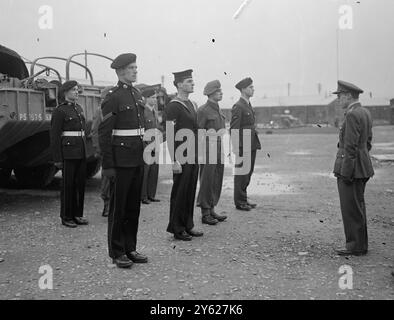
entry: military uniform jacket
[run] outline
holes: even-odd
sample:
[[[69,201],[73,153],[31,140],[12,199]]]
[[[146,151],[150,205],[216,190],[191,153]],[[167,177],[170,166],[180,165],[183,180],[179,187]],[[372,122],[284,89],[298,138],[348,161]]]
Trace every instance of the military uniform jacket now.
[[[141,94],[136,88],[118,81],[118,85],[110,91],[102,103],[102,121],[99,126],[99,144],[103,159],[102,164],[103,169],[119,167],[135,167],[143,165],[143,135],[133,136],[121,136],[113,135],[113,130],[125,130],[140,129],[144,128],[144,106]]]
[[[239,146],[241,150],[243,147],[243,129],[251,129],[251,151],[261,149],[261,146],[256,129],[255,122],[255,113],[251,105],[246,100],[241,97],[237,103],[233,106],[231,116],[232,114],[230,125],[230,129],[239,129]]]
[[[346,113],[344,122],[340,130],[337,156],[334,166],[334,174],[338,177],[343,177],[349,179],[369,178],[373,176],[374,172],[369,152],[371,150],[372,134],[372,120],[370,112],[359,103],[355,103]]]
[[[150,110],[149,107],[145,106],[144,112],[145,126],[145,130],[156,128],[158,128],[159,124],[157,115],[157,111],[154,109]]]
[[[220,129],[225,129],[225,115],[220,109],[218,104],[210,100],[208,100],[205,104],[198,108],[197,112],[197,116],[198,128],[207,130],[214,129],[218,134]],[[206,142],[206,148],[207,152],[206,157],[207,164],[209,159],[209,149],[211,144],[216,142],[217,154],[218,161],[221,154],[222,149],[220,136],[216,136],[218,137],[214,140],[213,138],[207,137]],[[206,133],[209,135],[209,132]]]
[[[187,129],[191,130],[194,134],[195,142],[195,154],[197,160],[197,138],[196,140],[198,130],[196,104],[189,100],[185,102],[175,97],[165,108],[165,113],[166,121],[172,121],[174,124],[174,139],[177,132],[182,129]],[[174,154],[179,145],[183,144],[186,139],[184,137],[183,141],[168,141],[168,146],[171,156]],[[173,154],[171,150],[173,145],[175,148]],[[167,136],[167,139],[171,138]]]
[[[71,131],[86,132],[86,123],[84,113],[82,108],[80,105],[65,101],[58,106],[52,113],[51,124],[50,137],[52,154],[54,162],[61,162],[66,159],[81,159],[86,158],[86,140],[85,136],[62,136],[63,131]]]

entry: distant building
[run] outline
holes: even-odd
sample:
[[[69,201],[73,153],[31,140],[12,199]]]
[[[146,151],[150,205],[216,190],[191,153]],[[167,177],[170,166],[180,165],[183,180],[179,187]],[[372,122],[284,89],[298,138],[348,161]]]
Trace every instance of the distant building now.
[[[260,98],[256,97],[252,99],[252,103],[255,109],[257,123],[264,124],[268,124],[279,115],[288,114],[298,119],[304,124],[322,124],[339,125],[343,119],[343,110],[338,104],[336,97],[332,95],[328,97],[320,96],[293,96],[266,98]],[[390,100],[386,98],[373,98],[360,96],[360,100],[361,104],[370,110],[375,125],[380,124],[389,124],[394,122],[394,99]],[[226,115],[226,119],[229,121],[231,117],[231,109],[223,109]]]

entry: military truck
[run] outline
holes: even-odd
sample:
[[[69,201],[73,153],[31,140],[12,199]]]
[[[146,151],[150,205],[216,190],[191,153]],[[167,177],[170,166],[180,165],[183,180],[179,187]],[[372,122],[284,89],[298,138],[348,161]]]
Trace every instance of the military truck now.
[[[95,156],[90,133],[93,116],[100,105],[100,92],[103,86],[95,86],[91,70],[86,66],[74,60],[76,56],[87,55],[98,56],[112,61],[112,59],[99,54],[85,52],[74,54],[68,58],[56,57],[40,57],[31,62],[26,63],[19,54],[12,50],[0,45],[0,184],[6,184],[13,172],[19,186],[42,187],[50,184],[58,170],[54,165],[51,154],[49,133],[51,117],[53,111],[59,103],[58,90],[62,82],[70,79],[70,65],[77,65],[84,68],[90,79],[90,85],[81,85],[80,94],[78,101],[84,111],[87,124],[87,176],[92,177],[97,173],[100,167],[100,160]],[[65,78],[59,71],[41,62],[41,60],[59,60],[65,62],[66,66]],[[56,74],[57,80],[48,80],[51,74]],[[30,72],[26,68],[30,63]]]

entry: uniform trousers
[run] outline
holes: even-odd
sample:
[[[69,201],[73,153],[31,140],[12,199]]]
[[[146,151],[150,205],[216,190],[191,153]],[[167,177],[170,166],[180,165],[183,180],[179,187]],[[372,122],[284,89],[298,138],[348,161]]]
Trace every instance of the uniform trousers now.
[[[114,191],[111,198],[108,222],[108,240],[109,256],[114,259],[119,257],[125,254],[136,250],[137,240],[137,236],[141,202],[140,201],[143,176],[143,164],[142,166],[123,168],[115,168],[115,173]]]
[[[252,174],[253,174],[254,169],[257,150],[252,150],[250,154],[251,159],[251,164],[250,169],[248,173],[243,175],[237,175],[237,173],[234,177],[234,202],[236,206],[243,205],[247,203],[247,187],[249,186]]]
[[[150,199],[155,198],[156,194],[157,186],[158,183],[159,165],[156,163],[148,165],[146,163],[144,166],[144,177],[143,181],[141,199]]]
[[[345,183],[343,179],[338,178],[337,181],[342,216],[346,241],[346,249],[352,251],[364,251],[368,250],[367,220],[366,219],[366,209],[364,195],[366,184],[369,178],[361,179],[354,179],[353,183],[349,184]]]
[[[194,225],[193,218],[195,197],[197,185],[199,165],[197,164],[184,164],[182,167],[182,173],[173,175],[173,185],[170,200],[170,212],[169,223],[166,231],[175,234],[193,229]]]
[[[221,195],[223,179],[224,171],[224,164],[200,164],[200,187],[197,199],[197,205],[203,209],[209,209],[213,208],[217,205]]]
[[[63,160],[62,177],[61,200],[61,208],[60,217],[64,220],[72,220],[76,217],[83,217],[84,201],[85,188],[86,176],[86,158],[82,159],[67,159]]]

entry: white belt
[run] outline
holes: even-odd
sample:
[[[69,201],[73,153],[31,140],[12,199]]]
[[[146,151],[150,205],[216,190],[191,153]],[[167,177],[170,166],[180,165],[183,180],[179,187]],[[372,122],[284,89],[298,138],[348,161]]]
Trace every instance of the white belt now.
[[[83,131],[63,131],[62,134],[62,136],[75,137],[83,137],[85,136],[85,132]]]
[[[144,128],[139,128],[141,129],[130,129],[126,130],[120,129],[115,129],[112,131],[112,135],[115,136],[140,136],[144,135]]]

